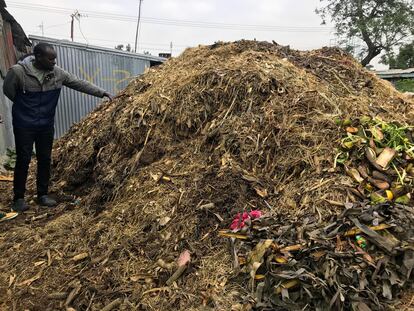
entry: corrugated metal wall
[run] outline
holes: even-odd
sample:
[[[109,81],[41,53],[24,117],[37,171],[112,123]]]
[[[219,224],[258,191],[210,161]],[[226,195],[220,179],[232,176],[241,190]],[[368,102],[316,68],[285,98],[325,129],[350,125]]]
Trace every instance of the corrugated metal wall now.
[[[16,62],[16,54],[13,42],[11,27],[9,23],[3,21],[1,14],[0,17],[0,91],[0,115],[4,123],[0,123],[0,155],[4,154],[7,148],[12,147],[14,143],[12,127],[11,122],[11,105],[10,101],[6,98],[2,91],[4,78],[6,74],[8,69]]]
[[[0,156],[5,153],[7,148],[12,148],[14,145],[13,131],[12,127],[11,112],[11,107],[12,103],[6,98],[2,91],[0,92],[0,114],[4,122],[0,124]],[[2,90],[3,86],[3,80],[4,79],[0,78],[0,89]]]
[[[29,36],[34,45],[39,42],[47,42],[53,45],[57,52],[57,64],[64,69],[77,76],[83,79],[93,83],[113,94],[115,94],[124,88],[133,77],[143,73],[152,63],[161,63],[164,59],[148,55],[136,54],[98,47],[85,45],[71,42],[64,40],[58,40],[34,36]],[[72,124],[79,121],[96,107],[103,100],[101,99],[63,87],[57,110],[55,122],[56,132],[56,139],[66,133]]]

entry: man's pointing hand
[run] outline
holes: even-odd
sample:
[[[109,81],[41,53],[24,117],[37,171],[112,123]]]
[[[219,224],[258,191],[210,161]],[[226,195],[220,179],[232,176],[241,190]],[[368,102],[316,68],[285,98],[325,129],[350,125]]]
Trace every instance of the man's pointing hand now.
[[[103,97],[107,97],[109,100],[110,101],[114,100],[113,99],[113,95],[109,94],[111,93],[105,92],[103,95]]]

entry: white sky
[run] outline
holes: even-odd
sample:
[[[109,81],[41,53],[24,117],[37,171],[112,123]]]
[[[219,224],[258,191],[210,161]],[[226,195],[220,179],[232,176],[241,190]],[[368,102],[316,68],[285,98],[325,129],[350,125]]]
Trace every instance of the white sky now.
[[[242,39],[272,40],[284,45],[289,45],[293,48],[303,50],[335,45],[335,37],[331,26],[322,26],[320,17],[315,13],[315,9],[319,4],[319,0],[143,0],[142,5],[142,17],[138,45],[138,52],[148,51],[155,56],[160,52],[170,52],[170,45],[172,41],[172,54],[176,56],[189,46],[195,46],[199,44],[211,44],[217,41],[232,41]],[[44,36],[61,39],[70,39],[70,14],[76,10],[87,15],[79,20],[81,29],[89,44],[110,47],[121,44],[134,46],[138,8],[139,0],[31,0],[6,1],[8,10],[22,26],[27,34],[41,35],[40,23],[44,25]],[[85,43],[77,22],[75,22],[75,41]],[[378,68],[377,64],[374,60],[373,64]],[[101,17],[96,17],[99,12]]]

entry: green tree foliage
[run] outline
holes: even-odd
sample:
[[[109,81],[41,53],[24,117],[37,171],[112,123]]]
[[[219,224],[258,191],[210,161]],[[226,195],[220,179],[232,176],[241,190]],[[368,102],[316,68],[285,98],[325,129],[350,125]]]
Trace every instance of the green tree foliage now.
[[[403,40],[414,33],[414,4],[412,0],[321,0],[323,6],[315,11],[321,16],[324,23],[329,16],[335,25],[337,35],[343,44],[356,37],[364,41],[366,45],[361,52],[361,65],[366,66],[375,57],[384,51],[387,53],[391,52],[393,48],[402,44]]]
[[[394,55],[394,53],[389,53],[391,54],[386,55],[382,58],[383,63],[387,64],[393,69],[401,69],[414,68],[414,40],[412,43],[406,44],[401,46],[397,55]]]

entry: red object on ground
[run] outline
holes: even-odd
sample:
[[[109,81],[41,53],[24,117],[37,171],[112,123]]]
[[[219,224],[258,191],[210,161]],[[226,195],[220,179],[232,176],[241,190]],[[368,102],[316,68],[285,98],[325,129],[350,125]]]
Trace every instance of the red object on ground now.
[[[244,212],[243,214],[237,213],[230,226],[230,229],[234,230],[243,228],[245,225],[245,221],[249,219],[254,219],[259,218],[262,216],[262,212],[258,210],[253,210],[249,212]]]

